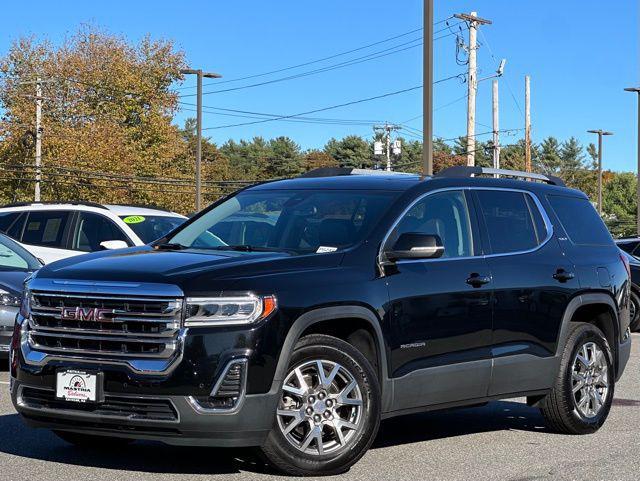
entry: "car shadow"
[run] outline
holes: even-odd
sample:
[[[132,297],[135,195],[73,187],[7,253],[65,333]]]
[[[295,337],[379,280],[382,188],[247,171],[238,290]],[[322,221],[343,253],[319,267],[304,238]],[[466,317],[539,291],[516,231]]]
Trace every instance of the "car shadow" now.
[[[82,466],[138,472],[225,475],[247,471],[256,473],[275,474],[262,460],[253,449],[221,448],[195,448],[170,446],[157,442],[138,442],[107,450],[75,447],[66,443],[47,430],[29,428],[17,414],[0,415],[0,452],[26,458]],[[383,421],[372,449],[466,435],[474,433],[505,430],[519,430],[545,432],[543,420],[538,410],[517,402],[499,401],[481,407],[463,408],[409,415]]]
[[[454,437],[477,433],[510,430],[550,433],[539,410],[524,403],[511,401],[495,401],[478,407],[459,408],[408,415],[385,420],[381,424],[379,432],[372,449]]]

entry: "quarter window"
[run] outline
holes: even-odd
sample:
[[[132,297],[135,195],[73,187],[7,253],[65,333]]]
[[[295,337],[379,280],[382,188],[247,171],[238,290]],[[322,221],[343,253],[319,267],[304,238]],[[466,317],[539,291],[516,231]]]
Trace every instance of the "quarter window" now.
[[[528,194],[520,192],[493,190],[477,190],[477,196],[489,239],[492,254],[510,253],[529,250],[535,248],[545,239],[547,234],[545,224],[537,207]]]
[[[445,250],[443,257],[452,258],[473,256],[473,245],[469,212],[465,196],[462,191],[446,191],[428,195],[416,203],[405,215],[396,227],[389,239],[387,245],[393,245],[400,235],[404,233],[418,233],[430,235],[438,235],[442,240]]]
[[[572,242],[577,245],[611,245],[613,241],[610,234],[601,218],[587,198],[576,197],[557,195],[549,195],[548,199],[554,211]]]

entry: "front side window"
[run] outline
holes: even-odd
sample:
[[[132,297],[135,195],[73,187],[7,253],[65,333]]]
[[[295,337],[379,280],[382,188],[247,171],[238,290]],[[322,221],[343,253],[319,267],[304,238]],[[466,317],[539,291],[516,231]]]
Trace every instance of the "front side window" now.
[[[546,228],[541,215],[532,199],[527,194],[520,192],[493,190],[478,190],[477,195],[490,243],[491,253],[496,254],[518,252],[533,249],[543,242],[547,235]]]
[[[249,190],[242,192],[219,205],[175,234],[167,242],[195,248],[288,251],[299,254],[318,252],[330,252],[349,247],[363,240],[397,196],[397,192],[385,192],[323,190],[319,191],[303,190]]]
[[[125,235],[111,220],[104,216],[89,212],[81,212],[79,213],[73,240],[72,249],[87,252],[93,252],[103,249],[100,245],[103,241],[121,240],[130,244],[129,240]]]
[[[35,211],[29,213],[24,230],[22,238],[23,243],[48,247],[59,248],[64,248],[64,233],[70,214],[68,211]]]
[[[442,241],[445,251],[442,257],[452,258],[474,256],[473,250],[472,233],[468,207],[464,193],[460,191],[447,191],[428,195],[416,203],[405,215],[398,224],[387,241],[387,246],[392,246],[402,233],[417,233],[429,235],[438,235]]]

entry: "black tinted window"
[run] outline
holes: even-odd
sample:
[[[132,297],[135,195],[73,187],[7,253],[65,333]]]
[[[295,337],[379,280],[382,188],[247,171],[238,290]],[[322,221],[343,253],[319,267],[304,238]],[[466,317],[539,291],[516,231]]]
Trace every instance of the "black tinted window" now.
[[[6,233],[12,225],[18,218],[20,213],[18,212],[10,212],[6,213],[0,213],[0,232]]]
[[[548,197],[553,209],[563,226],[568,236],[574,244],[583,245],[609,245],[613,242],[611,236],[602,220],[588,199],[575,197],[552,195]]]
[[[88,252],[92,252],[103,249],[100,245],[101,242],[115,240],[121,240],[129,243],[127,238],[121,230],[109,219],[101,215],[88,212],[81,212],[79,215],[72,247],[73,249]]]
[[[69,212],[65,211],[43,211],[39,212],[29,212],[22,239],[22,243],[58,248],[64,248],[63,241],[63,234],[69,218]]]
[[[520,192],[483,190],[479,190],[477,193],[488,234],[492,253],[506,253],[529,250],[536,247],[539,243],[536,229],[525,194]]]
[[[400,235],[404,233],[419,233],[431,235],[438,235],[442,241],[445,251],[443,257],[467,257],[473,255],[473,247],[470,220],[465,195],[460,191],[447,191],[426,196],[415,204],[401,220],[390,237],[387,245],[393,245]]]

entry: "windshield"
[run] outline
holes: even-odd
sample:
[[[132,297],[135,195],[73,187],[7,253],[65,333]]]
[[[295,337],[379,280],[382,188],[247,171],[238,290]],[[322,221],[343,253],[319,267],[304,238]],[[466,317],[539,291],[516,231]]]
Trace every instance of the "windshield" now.
[[[120,217],[134,232],[145,244],[151,242],[164,236],[187,220],[179,217],[159,216],[153,216],[129,215]]]
[[[222,203],[177,233],[167,242],[186,247],[220,249],[233,246],[241,246],[246,250],[258,250],[289,251],[295,253],[330,252],[349,247],[361,241],[378,221],[396,196],[396,192],[346,191],[329,190],[317,191],[249,190],[244,191]]]
[[[36,258],[20,245],[5,236],[0,235],[0,271],[14,270],[27,271],[38,270],[41,266],[40,262]]]

